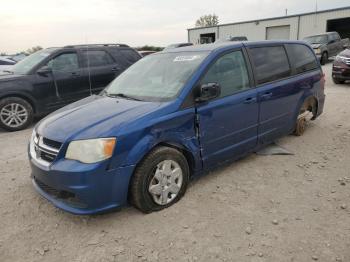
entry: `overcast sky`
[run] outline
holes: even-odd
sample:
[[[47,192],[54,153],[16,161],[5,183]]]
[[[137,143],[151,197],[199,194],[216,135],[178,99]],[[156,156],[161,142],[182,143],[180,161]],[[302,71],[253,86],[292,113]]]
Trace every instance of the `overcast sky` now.
[[[171,43],[187,41],[187,28],[193,27],[196,19],[204,14],[214,13],[219,16],[220,23],[226,23],[279,16],[284,16],[286,7],[289,14],[294,14],[315,11],[315,0],[245,0],[241,1],[227,0],[203,0],[199,1],[189,0],[61,0],[0,0],[0,52],[10,53],[25,50],[33,46],[39,45],[44,47],[59,46],[70,44],[101,43],[126,43],[133,46],[138,46],[146,44],[152,45],[165,46]],[[319,10],[349,6],[349,0],[318,0]]]

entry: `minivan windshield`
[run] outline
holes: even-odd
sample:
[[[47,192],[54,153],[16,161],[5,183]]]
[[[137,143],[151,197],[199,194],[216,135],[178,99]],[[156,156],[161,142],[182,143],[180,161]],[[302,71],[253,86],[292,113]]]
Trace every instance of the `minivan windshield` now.
[[[316,36],[313,36],[304,38],[304,42],[305,41],[310,44],[322,44],[327,43],[328,40],[327,35],[320,35]]]
[[[209,52],[175,52],[173,53],[158,53],[145,57],[130,67],[112,82],[105,90],[105,94],[109,96],[117,96],[121,97],[147,101],[166,101],[176,97],[179,92],[200,64],[207,56]]]
[[[30,55],[22,60],[16,64],[11,68],[11,71],[16,74],[28,74],[34,66],[38,65],[40,63],[53,52],[57,49],[54,48],[49,48],[51,49],[44,49],[36,52]]]

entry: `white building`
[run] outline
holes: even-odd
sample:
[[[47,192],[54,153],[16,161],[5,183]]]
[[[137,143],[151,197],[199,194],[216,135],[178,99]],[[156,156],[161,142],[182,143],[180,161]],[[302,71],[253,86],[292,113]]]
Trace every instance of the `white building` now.
[[[246,36],[250,41],[267,40],[298,40],[311,35],[320,34],[331,31],[336,31],[340,34],[342,38],[350,38],[350,6],[341,8],[294,15],[266,19],[262,19],[249,21],[218,25],[219,26],[210,27],[194,28],[188,29],[188,41],[196,44],[213,42],[218,39],[225,39],[236,36]]]

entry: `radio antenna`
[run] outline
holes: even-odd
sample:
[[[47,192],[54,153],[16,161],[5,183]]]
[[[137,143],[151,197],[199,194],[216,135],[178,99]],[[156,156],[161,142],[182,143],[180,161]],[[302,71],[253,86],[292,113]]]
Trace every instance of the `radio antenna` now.
[[[92,94],[92,86],[91,79],[90,64],[89,56],[88,51],[89,53],[89,47],[87,37],[86,38],[86,53],[87,63],[88,75],[89,85],[90,97]]]

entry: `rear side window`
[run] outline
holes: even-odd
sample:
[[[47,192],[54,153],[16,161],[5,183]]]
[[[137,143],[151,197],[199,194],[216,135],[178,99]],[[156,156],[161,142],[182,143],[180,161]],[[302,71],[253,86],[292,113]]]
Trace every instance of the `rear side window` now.
[[[110,51],[114,57],[117,61],[117,63],[125,67],[127,67],[131,65],[140,59],[141,57],[137,52],[131,49],[125,49],[115,48],[111,48]]]
[[[258,84],[261,84],[281,79],[290,76],[291,71],[287,55],[283,46],[276,46],[272,47],[261,47],[249,49],[252,56],[253,64],[255,68],[256,76]]]
[[[133,63],[134,63],[140,59],[140,55],[135,51],[131,49],[122,49],[118,51],[122,52],[121,53],[125,58],[128,62]]]
[[[96,67],[109,65],[114,63],[113,59],[111,57],[106,51],[102,50],[83,50],[82,53],[83,54],[84,66]]]
[[[316,60],[315,56],[312,50],[306,46],[305,45],[293,44],[287,44],[286,46],[288,51],[289,57],[293,68],[295,68],[296,74],[304,73],[305,72],[316,69],[318,68],[318,64]]]

